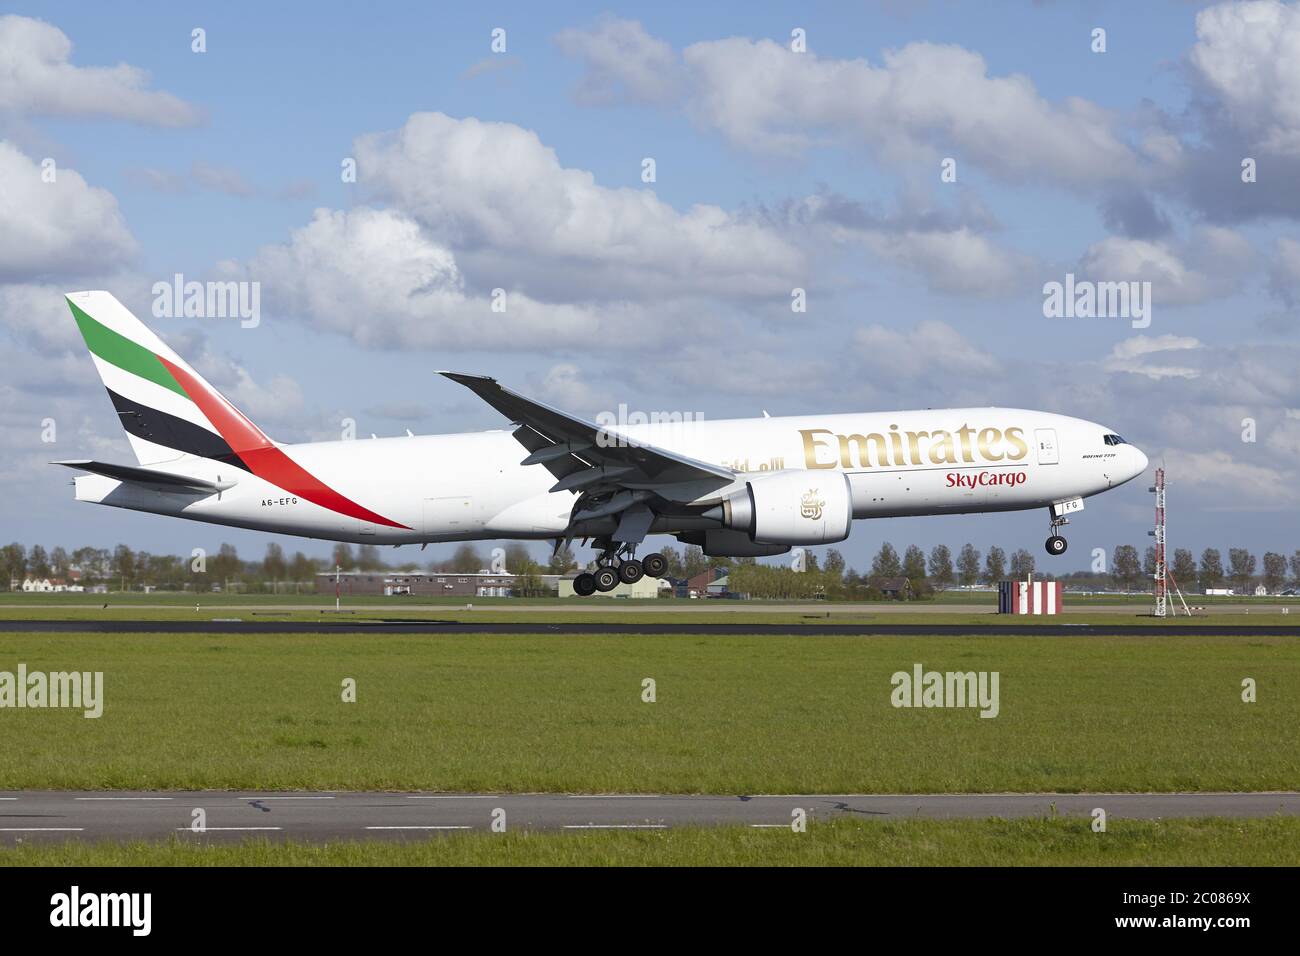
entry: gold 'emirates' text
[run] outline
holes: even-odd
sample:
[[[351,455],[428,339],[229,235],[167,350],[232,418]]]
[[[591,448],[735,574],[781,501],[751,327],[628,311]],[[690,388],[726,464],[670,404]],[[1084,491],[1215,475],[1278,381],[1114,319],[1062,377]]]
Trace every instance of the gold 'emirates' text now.
[[[991,427],[976,429],[965,425],[953,432],[942,430],[927,432],[899,431],[897,425],[891,425],[888,433],[839,435],[827,429],[801,429],[806,469],[891,467],[975,463],[978,457],[981,462],[1020,461],[1026,457],[1029,450],[1021,428],[1013,427],[1003,430]]]

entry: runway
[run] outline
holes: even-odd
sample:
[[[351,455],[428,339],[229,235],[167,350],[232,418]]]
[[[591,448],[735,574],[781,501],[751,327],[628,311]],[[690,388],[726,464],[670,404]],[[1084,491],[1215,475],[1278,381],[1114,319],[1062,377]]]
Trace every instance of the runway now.
[[[303,634],[307,633],[462,634],[522,635],[527,634],[618,635],[903,636],[1020,635],[1046,637],[1085,636],[1225,636],[1300,635],[1300,624],[1227,625],[1204,622],[1181,624],[1016,623],[1008,618],[998,623],[955,624],[941,623],[864,623],[860,624],[804,623],[793,624],[689,622],[673,623],[512,622],[506,623],[401,619],[363,619],[343,620],[331,617],[317,621],[280,621],[225,618],[184,621],[137,620],[0,620],[0,633],[68,633]]]
[[[344,603],[345,613],[380,617],[391,608],[431,616],[451,611],[476,610],[517,614],[553,614],[558,611],[583,616],[616,613],[620,615],[674,615],[679,614],[733,616],[751,614],[814,614],[818,616],[868,615],[907,616],[922,614],[993,614],[997,602],[970,603],[886,601],[862,602],[832,601],[647,600],[637,603],[620,600],[587,599],[531,602],[517,599],[477,599],[462,603],[425,603],[400,596],[373,603]],[[228,603],[202,604],[202,610],[210,615],[333,612],[333,599],[316,603]],[[1300,607],[1300,599],[1270,604],[1262,599],[1253,599],[1248,603],[1213,603],[1202,606],[1197,615],[1289,613],[1290,606]],[[1150,600],[1140,603],[1096,604],[1070,601],[1069,593],[1061,615],[1090,614],[1134,615],[1150,607]],[[41,602],[39,596],[30,601],[25,599],[2,606],[9,609],[65,610],[97,607],[97,602]],[[115,610],[182,610],[195,604],[131,601],[105,604]]]
[[[612,795],[395,793],[109,792],[20,791],[0,793],[0,843],[12,845],[20,841],[166,839],[235,841],[259,837],[316,842],[373,839],[423,839],[442,833],[493,832],[493,820],[503,820],[507,830],[591,831],[596,830],[659,830],[677,826],[730,824],[760,829],[789,829],[797,811],[802,810],[810,822],[845,816],[870,820],[1045,817],[1052,814],[1089,819],[1095,807],[1105,809],[1109,820],[1207,816],[1252,817],[1300,814],[1300,793],[838,795]],[[204,829],[196,830],[199,810]]]

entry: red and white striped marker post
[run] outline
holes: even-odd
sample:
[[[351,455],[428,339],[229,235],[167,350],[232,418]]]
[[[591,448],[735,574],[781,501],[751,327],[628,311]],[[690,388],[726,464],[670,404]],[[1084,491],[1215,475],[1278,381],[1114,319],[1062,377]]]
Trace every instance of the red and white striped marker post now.
[[[1023,581],[999,581],[999,613],[1008,614],[1057,615],[1060,611],[1063,600],[1063,584],[1059,581],[1035,581],[1031,578]]]

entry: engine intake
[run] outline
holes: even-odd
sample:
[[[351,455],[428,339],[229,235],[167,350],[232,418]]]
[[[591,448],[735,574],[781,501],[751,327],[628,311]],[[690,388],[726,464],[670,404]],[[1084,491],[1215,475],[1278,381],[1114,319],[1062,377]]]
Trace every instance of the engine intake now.
[[[743,532],[755,543],[789,545],[814,545],[835,543],[846,539],[850,533],[852,517],[852,498],[847,476],[839,472],[819,473],[807,471],[790,471],[770,474],[748,481],[743,491],[734,494],[705,514],[728,528]]]

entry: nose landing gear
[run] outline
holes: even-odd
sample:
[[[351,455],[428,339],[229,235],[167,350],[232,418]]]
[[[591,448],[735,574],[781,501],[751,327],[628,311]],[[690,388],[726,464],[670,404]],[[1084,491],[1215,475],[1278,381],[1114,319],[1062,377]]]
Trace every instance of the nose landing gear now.
[[[1069,546],[1066,539],[1057,533],[1057,529],[1069,523],[1068,518],[1053,516],[1050,522],[1051,534],[1045,543],[1045,549],[1050,556],[1058,556],[1064,554]]]

